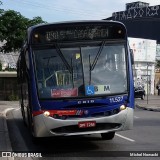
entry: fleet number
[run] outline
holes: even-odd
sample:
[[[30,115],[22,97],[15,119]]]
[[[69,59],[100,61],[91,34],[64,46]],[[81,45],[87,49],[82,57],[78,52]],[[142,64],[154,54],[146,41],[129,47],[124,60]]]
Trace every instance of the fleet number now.
[[[109,99],[110,101],[110,103],[121,102],[123,100],[123,96],[117,96],[119,97],[114,97]]]

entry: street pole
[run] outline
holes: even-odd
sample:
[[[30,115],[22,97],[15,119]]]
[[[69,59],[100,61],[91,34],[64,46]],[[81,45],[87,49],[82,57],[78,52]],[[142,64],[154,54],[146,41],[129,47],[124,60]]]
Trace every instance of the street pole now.
[[[147,62],[147,105],[148,103],[148,78],[149,80],[148,75],[148,68],[149,64]]]
[[[148,100],[149,88],[149,78],[148,71],[148,67],[152,65],[151,63],[147,63],[147,103],[148,105]]]

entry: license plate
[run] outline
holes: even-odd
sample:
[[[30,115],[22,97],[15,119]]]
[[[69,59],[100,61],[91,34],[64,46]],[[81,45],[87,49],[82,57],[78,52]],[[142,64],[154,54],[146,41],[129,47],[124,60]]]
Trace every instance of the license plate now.
[[[84,122],[79,122],[78,125],[79,128],[86,128],[95,127],[96,126],[96,122],[94,121],[86,121]]]

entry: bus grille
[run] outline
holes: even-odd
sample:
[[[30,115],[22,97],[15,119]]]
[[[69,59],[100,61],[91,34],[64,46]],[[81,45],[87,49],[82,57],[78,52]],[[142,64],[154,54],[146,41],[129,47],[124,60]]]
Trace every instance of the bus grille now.
[[[53,129],[51,131],[57,134],[68,133],[84,132],[91,131],[100,131],[104,130],[117,129],[121,127],[121,124],[117,123],[97,123],[95,127],[87,128],[79,128],[78,125],[65,126]]]
[[[65,115],[61,116],[55,115],[52,117],[56,119],[61,119],[65,120],[70,119],[82,118],[87,117],[92,117],[96,118],[103,117],[111,116],[119,113],[120,112],[119,108],[115,108],[117,109],[102,112],[92,113],[92,114],[87,116],[85,115]]]

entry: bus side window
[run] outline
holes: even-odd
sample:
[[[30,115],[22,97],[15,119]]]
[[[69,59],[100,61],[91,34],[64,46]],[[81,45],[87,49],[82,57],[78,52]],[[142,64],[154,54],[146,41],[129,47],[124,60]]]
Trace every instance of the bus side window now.
[[[23,84],[25,81],[26,75],[25,77],[26,73],[25,74],[26,70],[26,64],[24,52],[23,50],[21,53],[21,59],[20,63],[21,61],[20,66],[20,75],[21,79],[20,79]]]
[[[134,57],[133,50],[131,48],[130,50],[131,62],[132,66],[134,63]]]
[[[28,70],[29,68],[29,60],[28,49],[26,49],[24,53],[25,59],[25,64]]]
[[[17,63],[17,78],[18,84],[21,83],[21,70],[20,66],[21,56],[19,56]]]

